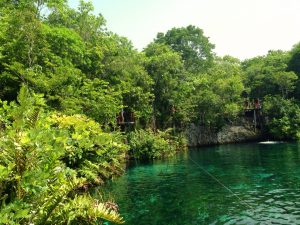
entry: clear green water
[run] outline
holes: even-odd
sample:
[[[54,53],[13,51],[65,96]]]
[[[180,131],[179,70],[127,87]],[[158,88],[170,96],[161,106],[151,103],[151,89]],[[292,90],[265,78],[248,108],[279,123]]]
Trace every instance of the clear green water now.
[[[229,145],[197,149],[193,149],[174,158],[163,161],[156,161],[150,164],[139,164],[129,168],[126,174],[108,185],[106,191],[112,191],[111,195],[119,205],[120,211],[128,225],[165,225],[222,224],[300,224],[300,144],[294,143],[282,143],[273,145],[251,144]],[[192,160],[219,179],[222,183],[231,189],[243,202],[239,200],[227,190],[201,170]]]

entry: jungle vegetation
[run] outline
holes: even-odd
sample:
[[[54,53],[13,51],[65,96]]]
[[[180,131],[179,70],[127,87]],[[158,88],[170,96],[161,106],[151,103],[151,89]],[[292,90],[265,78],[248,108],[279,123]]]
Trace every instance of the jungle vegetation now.
[[[107,180],[122,173],[126,158],[151,159],[172,155],[186,144],[183,133],[188,125],[193,123],[218,129],[224,125],[237,119],[242,111],[246,93],[248,99],[260,99],[263,103],[263,112],[267,120],[266,131],[269,136],[278,139],[300,139],[300,44],[296,44],[290,51],[272,50],[268,54],[243,61],[230,56],[219,57],[214,52],[214,46],[201,28],[191,26],[171,29],[165,33],[158,33],[156,38],[141,51],[136,50],[128,39],[111,32],[106,27],[106,22],[102,15],[94,15],[91,2],[81,1],[77,9],[70,8],[65,0],[0,0],[0,205],[0,224],[98,224],[107,219],[121,224],[123,221],[116,209],[107,202],[93,199],[86,190],[93,185],[101,185]],[[121,129],[117,121],[117,115],[124,109],[134,115],[134,129]]]

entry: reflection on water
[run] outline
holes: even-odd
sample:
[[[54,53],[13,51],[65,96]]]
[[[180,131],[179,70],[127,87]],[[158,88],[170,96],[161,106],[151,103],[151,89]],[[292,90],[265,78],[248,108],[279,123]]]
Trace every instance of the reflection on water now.
[[[108,185],[105,191],[112,192],[113,197],[120,207],[120,212],[126,220],[126,224],[133,225],[171,225],[184,224],[188,225],[199,224],[300,224],[300,145],[296,143],[281,143],[274,145],[244,144],[240,145],[228,145],[197,149],[193,149],[174,158],[163,161],[156,161],[150,164],[141,164],[131,167],[124,175]],[[200,169],[190,158],[232,190],[243,202],[224,188]]]

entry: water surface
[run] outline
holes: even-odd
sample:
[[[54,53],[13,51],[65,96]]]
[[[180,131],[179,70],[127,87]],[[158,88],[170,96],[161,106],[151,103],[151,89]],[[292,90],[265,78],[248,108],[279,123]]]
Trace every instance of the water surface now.
[[[138,164],[128,169],[124,176],[117,179],[109,184],[106,191],[112,192],[112,196],[120,207],[120,212],[128,225],[160,225],[227,224],[300,224],[300,144],[294,143],[282,143],[269,145],[255,144],[226,145],[199,149],[192,149],[171,159],[161,160],[146,164]],[[205,171],[217,178],[220,182],[231,190],[233,194],[210,176]]]

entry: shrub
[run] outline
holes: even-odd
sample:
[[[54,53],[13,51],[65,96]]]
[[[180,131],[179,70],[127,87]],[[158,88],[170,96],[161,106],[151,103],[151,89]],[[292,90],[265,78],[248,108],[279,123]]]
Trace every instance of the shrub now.
[[[89,182],[97,184],[102,184],[105,180],[110,178],[115,175],[119,175],[123,172],[125,163],[125,154],[127,147],[122,141],[122,136],[117,133],[107,133],[103,132],[98,123],[91,119],[90,119],[83,115],[77,115],[69,116],[58,114],[53,114],[50,118],[50,123],[53,129],[59,134],[59,138],[57,141],[61,143],[65,148],[65,153],[62,159],[68,167],[74,169],[78,172],[78,176],[86,178]]]
[[[277,96],[278,97],[266,97],[264,104],[264,111],[269,120],[267,124],[268,131],[274,138],[279,139],[300,139],[300,107],[294,101]]]
[[[176,137],[171,135],[170,132],[171,130],[162,131],[158,131],[155,134],[151,129],[147,130],[137,130],[128,134],[128,142],[130,150],[129,151],[130,156],[137,159],[152,159],[165,157],[173,155],[182,147],[183,149],[185,143],[183,138]]]
[[[0,224],[100,224],[102,219],[113,221],[117,223],[123,223],[122,219],[116,211],[106,208],[104,203],[101,203],[94,199],[88,194],[79,191],[91,178],[80,171],[89,169],[74,160],[73,162],[80,166],[71,168],[64,160],[72,148],[74,152],[86,150],[86,148],[82,148],[76,138],[70,139],[70,135],[87,135],[88,129],[80,129],[75,126],[74,131],[68,133],[68,129],[62,129],[58,126],[53,126],[53,117],[49,118],[48,114],[43,111],[44,102],[42,97],[34,94],[30,97],[28,91],[23,87],[20,92],[18,99],[19,104],[13,103],[9,105],[0,101],[0,122],[2,126],[0,133]],[[101,155],[109,154],[105,150],[110,144],[104,145],[96,149]],[[96,138],[97,134],[93,134],[95,145],[102,143]],[[108,155],[102,163],[107,162],[110,166],[113,160],[109,161]],[[84,124],[78,119],[78,126]],[[102,140],[104,135],[97,137]],[[83,153],[81,157],[86,157]],[[95,165],[96,161],[91,161]]]

